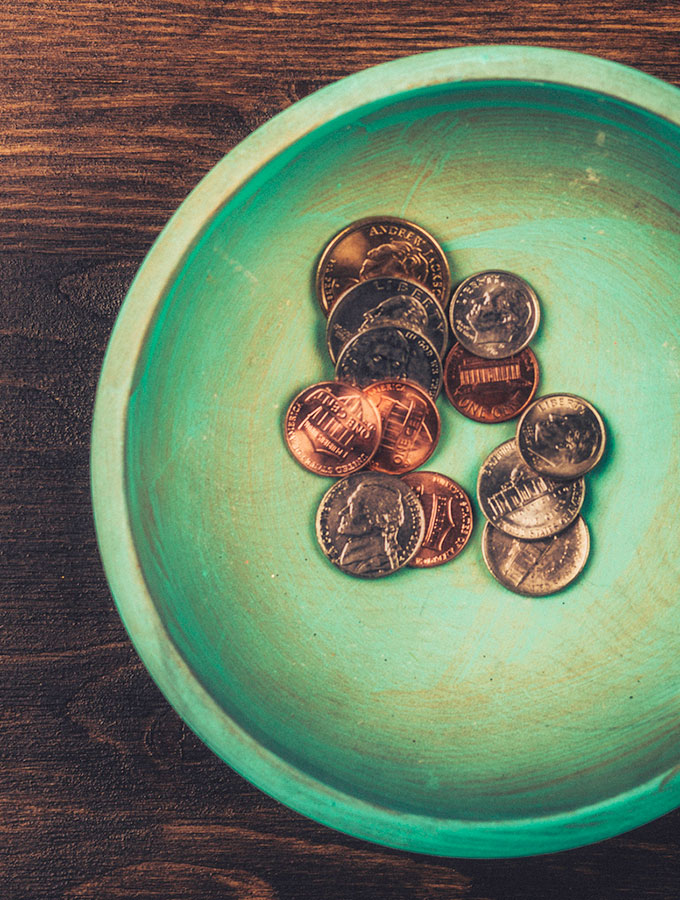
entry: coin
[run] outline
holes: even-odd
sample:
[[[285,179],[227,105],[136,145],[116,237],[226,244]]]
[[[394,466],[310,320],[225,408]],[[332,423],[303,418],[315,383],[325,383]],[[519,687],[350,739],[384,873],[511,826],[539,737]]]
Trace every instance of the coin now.
[[[354,335],[374,325],[387,323],[401,325],[418,331],[428,337],[441,357],[446,348],[448,340],[448,324],[442,308],[437,300],[425,288],[413,281],[383,276],[366,280],[350,288],[340,296],[330,312],[327,325],[327,343],[331,359],[335,361],[344,344]]]
[[[333,382],[322,382],[306,388],[296,396],[288,408],[284,422],[284,434],[287,445],[294,458],[307,469],[317,474],[338,477],[357,471],[369,461],[378,447],[381,433],[379,414],[370,400],[358,389],[348,384]]]
[[[441,361],[433,345],[426,337],[411,329],[392,325],[378,325],[362,331],[347,342],[338,357],[335,374],[338,381],[345,381],[362,388],[376,381],[391,380],[408,380],[420,385],[435,399],[440,392],[442,375]]]
[[[515,592],[529,596],[543,596],[557,592],[573,581],[583,569],[588,558],[590,545],[589,532],[583,519],[580,515],[571,525],[558,534],[542,540],[528,541],[510,537],[487,523],[482,536],[482,551],[485,562],[491,573],[502,585]]]
[[[488,456],[480,470],[477,486],[478,499],[482,512],[491,523],[506,534],[525,540],[534,540],[548,537],[565,529],[578,516],[584,497],[585,487],[583,479],[559,482],[536,472],[526,464],[519,454],[514,440],[509,440],[498,447]]]
[[[531,400],[537,388],[539,377],[538,363],[532,350],[527,347],[519,353],[500,360],[490,360],[476,356],[456,341],[446,358],[443,377],[444,389],[449,400],[458,411],[474,421],[489,423],[506,421],[519,414]]]
[[[536,294],[527,282],[512,273],[502,271],[490,270],[473,275],[462,282],[454,292],[449,311],[451,328],[454,336],[466,349],[478,356],[493,359],[503,358],[519,352],[528,344],[535,334],[539,324],[540,308]]]
[[[517,447],[522,458],[536,471],[556,479],[572,479],[581,476],[592,469],[602,457],[605,445],[605,428],[600,414],[589,402],[580,397],[570,394],[551,394],[538,399],[526,409],[517,425]]]
[[[322,498],[316,517],[316,534],[322,550],[329,560],[343,571],[355,576],[374,578],[385,576],[406,565],[415,555],[422,542],[425,528],[425,519],[422,506],[416,494],[397,477],[379,472],[364,472],[351,475],[335,483]]]
[[[416,471],[403,476],[402,480],[415,491],[421,502],[425,515],[426,526],[423,542],[409,565],[413,567],[431,567],[440,565],[456,557],[466,545],[472,532],[473,524],[472,505],[466,492],[453,480],[439,473],[427,471]]]
[[[397,380],[377,382],[366,387],[364,393],[377,409],[381,420],[381,437],[378,449],[369,463],[369,469],[395,474],[403,474],[420,466],[431,456],[438,442],[440,433],[440,416],[433,400],[423,389],[412,383]]]
[[[352,285],[372,277],[385,276],[409,279],[425,286],[445,308],[449,298],[450,274],[445,254],[435,238],[419,226],[405,220],[390,216],[382,217],[378,216],[357,220],[337,234],[330,242],[321,255],[316,271],[316,293],[323,311],[326,315],[340,295]]]

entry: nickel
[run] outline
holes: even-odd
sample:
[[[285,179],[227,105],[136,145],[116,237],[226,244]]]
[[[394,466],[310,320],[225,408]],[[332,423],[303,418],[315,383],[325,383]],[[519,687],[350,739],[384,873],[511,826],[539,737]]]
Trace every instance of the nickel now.
[[[583,569],[588,558],[590,542],[588,528],[580,515],[573,523],[560,533],[542,540],[526,541],[510,537],[487,523],[482,536],[482,551],[485,562],[492,575],[504,586],[514,592],[529,596],[545,596],[561,590],[573,581]]]
[[[602,456],[605,445],[605,428],[600,414],[589,402],[580,397],[570,394],[551,394],[537,399],[522,415],[517,428],[517,444],[520,456],[536,471],[556,479],[573,479],[583,475],[595,466]]]
[[[415,555],[422,542],[425,529],[425,519],[422,506],[416,494],[397,477],[378,472],[353,474],[335,483],[322,498],[316,517],[316,533],[322,551],[331,562],[347,574],[367,578],[375,578],[388,575],[406,565]]]
[[[528,466],[519,454],[514,439],[498,446],[486,459],[480,471],[477,486],[478,501],[485,517],[497,528],[510,536],[526,540],[536,540],[554,535],[565,529],[577,516],[583,503],[585,488],[583,479],[559,482],[536,472]]]
[[[499,270],[490,270],[473,275],[462,282],[454,292],[449,310],[451,328],[454,336],[466,349],[478,356],[491,359],[505,358],[521,351],[531,341],[538,327],[540,315],[539,299],[528,283],[514,274]]]

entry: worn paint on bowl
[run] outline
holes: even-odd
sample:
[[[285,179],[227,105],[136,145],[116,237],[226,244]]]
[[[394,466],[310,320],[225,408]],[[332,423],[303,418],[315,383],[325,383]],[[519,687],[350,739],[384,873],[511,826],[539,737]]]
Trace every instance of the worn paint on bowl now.
[[[508,856],[552,851],[595,841],[638,825],[673,808],[680,798],[678,689],[679,436],[678,263],[680,248],[680,93],[640,72],[594,58],[555,50],[498,46],[448,50],[402,59],[352,76],[297,103],[249,137],[214,168],[173,216],[139,272],[114,329],[97,396],[92,455],[95,516],[104,565],[122,617],[145,664],[180,715],[223,759],[266,792],[322,823],[386,845],[443,855]],[[327,484],[290,461],[280,430],[289,401],[304,385],[333,376],[324,347],[324,324],[312,291],[314,262],[327,240],[351,220],[373,214],[394,214],[420,223],[442,241],[456,280],[487,267],[509,269],[528,279],[542,300],[543,321],[533,345],[542,365],[542,392],[567,391],[587,397],[603,412],[611,440],[604,461],[589,478],[585,516],[593,537],[592,556],[581,579],[557,597],[537,600],[510,595],[484,571],[478,532],[456,563],[435,571],[409,570],[375,583],[348,578],[327,563],[315,543],[314,512]],[[479,464],[493,447],[512,436],[514,423],[482,426],[442,404],[442,440],[428,467],[454,477],[472,496]]]

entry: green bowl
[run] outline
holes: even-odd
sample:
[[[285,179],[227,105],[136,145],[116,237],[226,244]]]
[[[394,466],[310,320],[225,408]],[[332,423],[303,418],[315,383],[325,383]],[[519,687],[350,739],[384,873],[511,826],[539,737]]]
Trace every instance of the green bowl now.
[[[541,853],[586,844],[629,829],[674,808],[680,799],[679,700],[679,438],[678,267],[680,245],[680,91],[630,68],[579,54],[538,48],[494,46],[446,50],[405,58],[353,75],[297,103],[252,134],[213,169],[175,213],[141,267],[117,321],[105,360],[96,402],[92,456],[96,526],[108,579],[129,635],[156,682],[181,716],[222,759],[265,792],[322,823],[381,844],[440,855],[495,857]],[[509,269],[529,280],[542,300],[542,325],[533,345],[542,367],[541,393],[565,391],[588,397],[605,416],[609,438],[607,457],[588,477],[585,516],[592,534],[591,559],[575,585],[551,598],[531,599],[508,593],[486,571],[480,551],[480,515],[471,542],[457,561],[435,570],[408,569],[374,582],[346,577],[322,557],[314,533],[315,510],[330,481],[302,470],[287,453],[282,436],[283,411],[300,388],[333,375],[324,346],[324,320],[312,291],[314,263],[327,241],[347,223],[371,214],[395,214],[421,224],[441,241],[456,281],[483,268]],[[483,426],[458,415],[442,398],[442,440],[427,467],[449,474],[472,494],[484,456],[514,433],[514,422]]]

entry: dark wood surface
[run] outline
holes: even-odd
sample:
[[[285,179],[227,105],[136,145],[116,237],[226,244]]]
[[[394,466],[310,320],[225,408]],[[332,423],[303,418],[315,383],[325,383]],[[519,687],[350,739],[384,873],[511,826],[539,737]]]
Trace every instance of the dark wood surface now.
[[[471,43],[531,43],[593,52],[680,84],[680,5],[673,0],[539,2],[408,0],[377,0],[372,5],[344,0],[116,0],[7,0],[0,11],[0,270],[0,452],[4,473],[0,497],[0,663],[2,674],[0,801],[0,898],[107,900],[113,898],[276,900],[404,900],[592,898],[669,899],[680,897],[680,813],[671,814],[627,835],[581,850],[516,861],[445,860],[383,849],[318,826],[263,795],[222,764],[183,726],[142,667],[117,616],[98,559],[89,498],[88,445],[95,384],[108,336],[127,285],[154,238],[183,197],[227,150],[273,114],[322,85],[366,66],[413,52]]]

